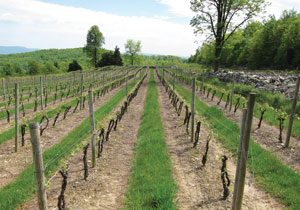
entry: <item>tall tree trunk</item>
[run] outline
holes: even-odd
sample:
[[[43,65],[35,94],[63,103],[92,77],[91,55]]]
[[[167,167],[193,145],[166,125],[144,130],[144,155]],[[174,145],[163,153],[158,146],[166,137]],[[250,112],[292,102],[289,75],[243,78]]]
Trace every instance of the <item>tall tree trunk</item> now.
[[[221,48],[222,50],[221,44],[217,44],[216,42],[215,51],[215,55],[214,66],[214,70],[215,72],[219,70],[220,61],[221,57]]]
[[[94,67],[96,67],[97,63],[97,49],[95,47],[94,52]]]
[[[214,70],[215,72],[219,70],[221,55],[224,40],[223,31],[224,23],[223,18],[225,14],[223,6],[224,1],[220,1],[217,8],[218,14],[217,23],[217,27],[215,37],[215,53]]]

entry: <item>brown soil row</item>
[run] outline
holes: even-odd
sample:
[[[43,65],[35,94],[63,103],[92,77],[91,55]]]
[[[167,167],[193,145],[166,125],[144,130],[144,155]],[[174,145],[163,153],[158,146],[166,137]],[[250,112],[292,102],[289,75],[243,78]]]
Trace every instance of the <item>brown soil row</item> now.
[[[137,96],[131,103],[121,122],[118,126],[116,131],[112,131],[109,141],[104,144],[104,148],[102,156],[97,160],[97,164],[95,168],[90,168],[90,174],[87,181],[83,181],[83,164],[82,159],[83,155],[82,150],[78,151],[65,162],[69,165],[69,175],[67,188],[65,194],[67,209],[101,209],[105,210],[112,209],[121,209],[124,202],[124,196],[126,192],[128,179],[131,169],[134,151],[133,150],[135,143],[137,140],[137,134],[143,111],[145,99],[147,94],[147,79],[146,79],[140,89]],[[57,201],[60,191],[62,180],[61,175],[56,174],[50,182],[48,190],[47,189],[48,205],[49,209],[57,209]],[[33,199],[19,208],[21,209],[38,209],[37,203],[36,199]],[[91,149],[89,148],[88,152],[89,162],[89,166],[91,166]],[[102,124],[107,126],[110,118],[106,118]],[[120,108],[121,107],[117,107],[113,112],[113,117]]]
[[[193,149],[190,138],[185,131],[185,126],[182,126],[184,119],[184,111],[179,118],[173,106],[171,105],[164,88],[159,82],[159,93],[160,109],[164,127],[166,143],[170,154],[173,167],[173,174],[178,186],[178,192],[176,198],[178,209],[186,210],[197,209],[231,209],[232,196],[233,192],[233,186],[236,166],[232,157],[231,159],[232,154],[225,150],[216,139],[212,138],[209,147],[207,164],[203,168],[201,162],[204,151],[207,138],[209,131],[206,127],[202,125],[200,135],[200,141],[197,148]],[[256,186],[253,175],[247,173],[244,197],[243,202],[243,209],[255,209],[259,210],[264,209],[283,209],[283,206],[263,190]],[[224,154],[230,159],[227,162],[227,169],[231,182],[230,189],[230,195],[226,201],[221,200],[223,193],[221,178],[221,159]]]

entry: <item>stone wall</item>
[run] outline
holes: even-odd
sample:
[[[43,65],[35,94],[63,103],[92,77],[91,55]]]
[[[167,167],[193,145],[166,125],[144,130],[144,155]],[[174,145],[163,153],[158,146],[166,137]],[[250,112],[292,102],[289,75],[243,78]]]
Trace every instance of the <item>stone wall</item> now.
[[[235,82],[250,85],[257,88],[257,89],[270,91],[273,92],[279,92],[283,93],[287,97],[292,99],[294,92],[296,84],[297,75],[294,74],[280,73],[273,72],[269,73],[245,72],[246,71],[232,71],[220,70],[222,71],[208,73],[208,77],[216,77],[220,80],[224,82]]]

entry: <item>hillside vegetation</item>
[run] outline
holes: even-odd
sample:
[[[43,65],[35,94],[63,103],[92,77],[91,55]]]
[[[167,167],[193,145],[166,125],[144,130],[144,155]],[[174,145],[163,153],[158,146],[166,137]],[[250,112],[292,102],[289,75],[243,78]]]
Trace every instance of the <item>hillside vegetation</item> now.
[[[90,59],[84,52],[82,48],[73,48],[71,49],[52,49],[40,50],[32,52],[4,55],[0,55],[0,77],[7,76],[21,76],[25,75],[48,74],[68,72],[67,71],[70,63],[72,63],[74,59],[78,62],[83,69],[86,70],[90,69],[92,65],[91,64]],[[174,56],[148,55],[138,55],[136,59],[135,64],[144,66],[145,65],[162,65],[164,66],[169,65],[173,65],[182,64],[186,60],[179,57]],[[130,65],[130,59],[127,54],[123,54],[122,57],[124,65]],[[101,54],[108,51],[103,49],[100,53]]]

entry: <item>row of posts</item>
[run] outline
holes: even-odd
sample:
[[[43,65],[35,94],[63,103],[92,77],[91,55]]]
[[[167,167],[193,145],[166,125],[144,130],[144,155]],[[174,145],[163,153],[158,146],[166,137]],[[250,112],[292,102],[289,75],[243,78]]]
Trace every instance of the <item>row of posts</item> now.
[[[292,102],[292,106],[287,130],[286,139],[284,146],[285,148],[289,147],[292,130],[295,117],[296,108],[298,100],[299,95],[300,77],[298,77],[296,83],[296,85],[294,95]],[[192,95],[193,93],[192,102],[192,109],[191,113],[192,121],[192,132],[194,128],[194,117],[193,119],[194,113],[194,99],[195,83],[196,79],[194,77],[192,80]],[[233,82],[233,84],[230,95],[230,106],[229,110],[231,111],[233,104],[234,88],[235,84]],[[201,86],[205,85],[204,84],[204,77],[202,77],[202,81]],[[174,78],[173,80],[173,90],[174,88]],[[193,141],[193,136],[192,139]]]
[[[19,106],[20,102],[19,99],[20,95],[19,90],[19,84],[17,83],[15,83],[15,94],[14,92],[15,100],[15,152],[19,151],[18,150],[19,129],[19,124],[20,126],[19,119],[19,112],[20,108]],[[83,108],[83,99],[84,85],[83,87],[84,81],[84,76],[83,72],[81,72],[80,83],[80,110],[84,109]],[[44,108],[43,101],[43,80],[41,76],[40,78],[40,102],[41,110],[45,109]],[[128,95],[128,74],[128,70],[126,70],[126,95]],[[3,81],[4,97],[6,97],[5,92],[5,84],[4,77],[2,81]],[[103,81],[104,79],[104,73],[103,75]]]
[[[247,109],[243,109],[243,114],[241,126],[240,145],[238,155],[238,162],[237,166],[235,183],[233,201],[232,209],[237,210],[241,209],[241,204],[243,195],[245,178],[246,170],[246,164],[252,123],[254,106],[255,102],[255,94],[250,94],[248,102]],[[38,195],[43,197],[39,199],[39,205],[46,206],[46,196],[42,196],[45,194],[44,184],[42,155],[41,148],[39,142],[39,125],[35,123],[30,125],[30,131],[32,146],[33,155],[36,169],[37,172],[36,175],[38,179]],[[91,124],[92,144],[92,167],[95,167],[96,163],[95,134],[94,135],[95,127],[94,111],[93,100],[93,92],[89,90],[89,107]],[[16,133],[15,138],[15,151],[17,152],[18,148],[19,126],[19,86],[17,82],[15,85],[15,129]],[[289,140],[291,133],[295,111],[295,107],[296,108],[299,90],[299,77],[297,81],[289,124],[287,138],[287,145],[289,144]],[[197,79],[193,78],[192,83],[192,98],[191,105],[192,129],[191,127],[192,134],[194,133],[195,100],[195,85]],[[127,81],[128,71],[126,73],[126,95],[128,95]],[[175,81],[173,76],[173,91],[175,87]],[[81,99],[83,92],[83,85],[81,85]],[[81,79],[81,84],[83,84],[83,73]],[[194,135],[190,135],[193,142]],[[40,80],[41,86],[42,89],[42,80]],[[164,78],[164,70],[163,72],[163,80]]]
[[[248,100],[247,109],[242,109],[242,115],[240,133],[240,143],[238,153],[238,159],[235,177],[234,190],[232,205],[232,210],[241,210],[243,194],[244,192],[245,179],[246,175],[246,164],[248,156],[249,143],[250,139],[254,108],[255,103],[255,99],[256,93],[250,93]],[[287,134],[285,147],[288,147],[289,145],[293,123],[295,115],[295,111],[297,103],[299,92],[299,83],[300,77],[298,77],[296,84],[295,92],[292,105],[292,110],[290,116]],[[194,142],[194,130],[195,108],[196,78],[192,78],[192,88],[191,111],[191,141]],[[234,91],[234,83],[230,96],[230,109],[232,108]],[[175,76],[173,76],[172,81],[173,90],[175,90]],[[164,80],[164,76],[164,69],[162,72],[162,76]],[[204,85],[204,82],[202,78],[202,85]]]
[[[41,145],[40,142],[40,127],[38,123],[30,123],[29,127],[30,129],[30,134],[32,146],[33,158],[34,163],[35,167],[35,171],[37,182],[37,186],[38,204],[40,210],[47,210],[47,199],[45,183],[44,168]],[[90,118],[91,134],[92,157],[92,167],[96,167],[96,138],[95,127],[94,106],[93,91],[89,89],[88,93],[89,113]],[[18,84],[15,84],[16,104],[18,104],[19,97],[18,97]],[[128,70],[126,73],[126,96],[128,96]],[[17,144],[18,132],[16,134],[16,147],[17,149]],[[81,98],[82,96],[82,92],[83,88],[81,85]],[[16,122],[18,121],[17,118],[18,114],[16,112]],[[81,76],[81,81],[83,81],[83,76]],[[17,128],[17,122],[16,124],[16,130]],[[141,77],[141,72],[140,75]]]
[[[240,210],[241,208],[242,201],[244,189],[245,180],[246,172],[246,166],[249,144],[253,115],[254,106],[255,102],[255,93],[250,93],[248,102],[247,109],[243,109],[243,116],[241,126],[240,144],[238,154],[238,162],[236,170],[235,182],[233,199],[232,206],[232,210]],[[192,89],[191,112],[191,141],[194,141],[194,126],[195,106],[195,98],[196,92],[195,88],[196,78],[192,78]],[[232,105],[232,98],[231,103]]]

